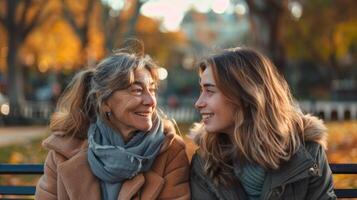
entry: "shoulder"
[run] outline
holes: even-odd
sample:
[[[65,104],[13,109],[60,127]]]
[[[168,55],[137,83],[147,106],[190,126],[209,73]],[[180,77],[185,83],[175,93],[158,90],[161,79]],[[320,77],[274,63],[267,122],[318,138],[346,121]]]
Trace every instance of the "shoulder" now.
[[[85,139],[81,139],[73,137],[74,136],[65,135],[60,132],[54,132],[47,138],[42,142],[42,146],[47,149],[51,151],[51,150],[62,155],[67,158],[71,158],[72,157],[76,154],[82,149],[87,147],[87,140]]]
[[[218,186],[214,185],[213,180],[206,175],[204,173],[204,162],[202,158],[197,151],[196,151],[192,158],[191,165],[190,174],[190,178],[191,196],[195,199],[241,199],[239,198],[225,198],[226,196],[225,195],[229,196],[233,193],[223,186]]]
[[[302,117],[303,123],[303,133],[304,141],[307,142],[313,142],[318,143],[325,149],[327,149],[327,135],[328,137],[327,129],[322,120],[317,118],[317,117],[309,115],[305,115]]]
[[[305,147],[306,151],[310,154],[312,158],[315,158],[319,156],[320,154],[325,153],[325,149],[323,145],[321,143],[313,141],[306,141],[305,143]]]
[[[209,178],[205,176],[204,171],[204,167],[203,160],[197,151],[196,151],[193,156],[191,161],[190,172],[190,178],[192,182],[199,182],[204,183],[202,182],[207,182]]]
[[[161,149],[162,149],[161,155],[162,154],[166,154],[169,161],[170,160],[174,160],[176,157],[182,155],[180,154],[184,154],[186,157],[186,146],[183,140],[180,136],[176,135],[173,135],[168,145],[168,142],[164,143]]]
[[[188,177],[189,167],[189,162],[185,149],[185,145],[182,140],[178,137],[174,136],[171,140],[170,138],[170,143],[166,142],[165,142],[161,148],[160,153],[155,160],[151,170],[155,171],[158,175],[164,176],[176,170],[178,170],[186,173],[187,171],[187,175]],[[185,178],[185,176],[184,175],[180,176],[175,178]],[[167,147],[162,147],[165,145]]]
[[[165,139],[164,139],[160,152],[162,153],[173,152],[177,152],[185,149],[186,146],[184,141],[181,136],[177,134],[174,126],[172,122],[168,120],[163,120],[164,128]]]
[[[192,157],[191,164],[191,173],[192,173],[201,177],[202,177],[206,176],[204,174],[204,161],[203,159],[199,154],[197,150]]]

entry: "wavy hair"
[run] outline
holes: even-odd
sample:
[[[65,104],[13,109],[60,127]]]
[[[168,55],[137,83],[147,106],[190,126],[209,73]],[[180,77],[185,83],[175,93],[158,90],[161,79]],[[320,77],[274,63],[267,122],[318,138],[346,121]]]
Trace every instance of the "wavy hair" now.
[[[86,138],[89,125],[97,116],[101,116],[102,119],[106,119],[105,113],[101,109],[103,103],[116,91],[128,88],[134,82],[134,71],[139,68],[143,67],[149,70],[154,81],[158,84],[157,66],[149,56],[130,52],[126,52],[123,50],[109,56],[104,59],[94,68],[86,69],[76,74],[59,99],[55,113],[51,116],[50,127],[51,131],[55,132],[59,131],[65,135],[71,135],[78,138]]]
[[[236,111],[234,116],[235,126],[233,135],[217,134],[208,133],[203,135],[200,140],[200,154],[205,160],[204,170],[207,175],[213,179],[216,184],[220,183],[226,185],[233,181],[233,167],[232,160],[237,159],[242,163],[255,163],[266,169],[278,169],[281,162],[289,160],[299,147],[302,141],[304,124],[303,115],[295,104],[287,83],[283,77],[279,74],[275,66],[267,57],[252,49],[239,47],[237,48],[227,49],[217,54],[203,60],[199,65],[200,74],[207,68],[211,66],[216,85],[223,94],[233,105]]]

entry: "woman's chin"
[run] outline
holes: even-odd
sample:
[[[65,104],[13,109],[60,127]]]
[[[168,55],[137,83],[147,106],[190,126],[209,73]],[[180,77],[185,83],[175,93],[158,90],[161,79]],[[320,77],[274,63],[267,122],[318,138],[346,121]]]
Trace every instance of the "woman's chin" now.
[[[139,130],[143,132],[147,132],[151,130],[152,126],[152,124],[145,124],[147,125],[142,125],[136,128]]]

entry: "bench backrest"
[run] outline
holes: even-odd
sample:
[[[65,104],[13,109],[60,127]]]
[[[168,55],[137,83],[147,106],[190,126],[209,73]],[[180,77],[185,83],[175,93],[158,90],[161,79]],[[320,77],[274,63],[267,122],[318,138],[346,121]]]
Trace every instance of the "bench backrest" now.
[[[43,164],[19,164],[15,165],[11,164],[0,164],[0,175],[7,174],[43,174]],[[35,195],[35,186],[0,186],[0,195]],[[331,169],[334,174],[357,174],[357,164],[330,164]],[[357,198],[357,189],[336,188],[335,192],[338,198]]]

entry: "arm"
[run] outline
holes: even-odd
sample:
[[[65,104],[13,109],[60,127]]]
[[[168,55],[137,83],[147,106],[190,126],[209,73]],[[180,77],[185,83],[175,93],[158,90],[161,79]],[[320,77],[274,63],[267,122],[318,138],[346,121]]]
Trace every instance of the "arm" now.
[[[173,142],[177,144],[172,144],[175,150],[171,152],[168,156],[168,160],[166,168],[164,174],[165,184],[163,189],[158,199],[186,200],[190,200],[189,175],[189,162],[185,150],[185,146],[177,141]]]
[[[36,187],[35,199],[38,200],[56,200],[57,198],[57,163],[55,159],[56,156],[54,151],[50,151],[47,156],[44,166],[44,173],[39,180]]]
[[[310,177],[309,184],[306,199],[337,199],[333,189],[334,185],[333,184],[332,173],[328,163],[324,149],[319,145],[319,148],[315,159],[319,167],[320,173],[316,176]]]

